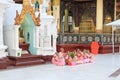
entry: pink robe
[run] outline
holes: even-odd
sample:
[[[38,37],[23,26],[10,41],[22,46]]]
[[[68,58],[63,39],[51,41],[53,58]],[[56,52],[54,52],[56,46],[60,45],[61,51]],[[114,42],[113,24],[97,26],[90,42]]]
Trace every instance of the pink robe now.
[[[65,61],[64,57],[60,54],[57,56],[52,58],[52,63],[58,66],[64,66],[65,65]]]

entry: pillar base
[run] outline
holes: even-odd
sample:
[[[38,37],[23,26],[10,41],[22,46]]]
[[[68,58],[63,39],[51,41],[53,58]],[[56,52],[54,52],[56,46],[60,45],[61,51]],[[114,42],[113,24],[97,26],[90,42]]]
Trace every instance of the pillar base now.
[[[4,51],[7,49],[7,46],[0,46],[0,58],[6,57],[8,54],[8,53]]]
[[[11,52],[10,56],[19,57],[21,57],[21,53],[22,49],[12,49]]]

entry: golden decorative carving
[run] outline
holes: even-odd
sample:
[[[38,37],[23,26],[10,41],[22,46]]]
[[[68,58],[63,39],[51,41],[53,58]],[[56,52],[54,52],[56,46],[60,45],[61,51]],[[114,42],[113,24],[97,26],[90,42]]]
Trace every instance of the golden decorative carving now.
[[[23,0],[23,5],[30,6],[30,2],[27,0]]]
[[[35,4],[36,0],[31,0],[31,3],[34,4]]]
[[[42,4],[43,2],[43,0],[38,0],[39,4]]]
[[[51,10],[51,2],[50,0],[47,12],[48,15],[51,15],[52,11]]]
[[[39,12],[37,19],[36,17],[37,26],[40,26],[40,14]]]
[[[40,18],[39,18],[39,20],[38,20],[38,17],[40,17],[40,13],[36,19],[35,12],[34,10],[33,7],[30,6],[29,0],[25,0],[23,1],[23,7],[20,15],[18,14],[18,11],[16,11],[15,24],[18,25],[22,24],[23,21],[25,17],[28,12],[30,14],[35,25],[37,26],[40,25]],[[39,22],[38,21],[39,21]]]
[[[17,10],[16,9],[16,14],[15,21],[15,25],[19,25],[20,23],[20,16]]]
[[[39,10],[38,6],[35,10],[35,11],[39,11]]]
[[[59,6],[60,5],[60,1],[62,0],[52,0],[53,2],[54,7],[55,6]]]

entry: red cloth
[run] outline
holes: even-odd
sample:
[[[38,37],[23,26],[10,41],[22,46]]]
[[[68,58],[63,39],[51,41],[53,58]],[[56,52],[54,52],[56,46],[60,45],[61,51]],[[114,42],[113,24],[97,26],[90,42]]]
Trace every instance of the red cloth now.
[[[91,53],[96,54],[98,54],[99,48],[99,43],[97,42],[92,42],[91,45]]]

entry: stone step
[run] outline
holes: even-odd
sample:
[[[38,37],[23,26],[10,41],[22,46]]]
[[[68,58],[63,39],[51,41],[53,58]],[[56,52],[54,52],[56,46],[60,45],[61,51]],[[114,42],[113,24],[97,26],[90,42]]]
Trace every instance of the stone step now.
[[[23,54],[21,57],[17,57],[9,56],[10,61],[11,61],[13,66],[25,66],[23,65],[27,66],[25,65],[31,65],[42,64],[46,62],[40,57],[42,56],[38,55],[35,55],[27,54]]]
[[[5,60],[3,59],[5,58],[1,58],[0,61],[0,69],[6,69],[8,65],[7,61]]]

